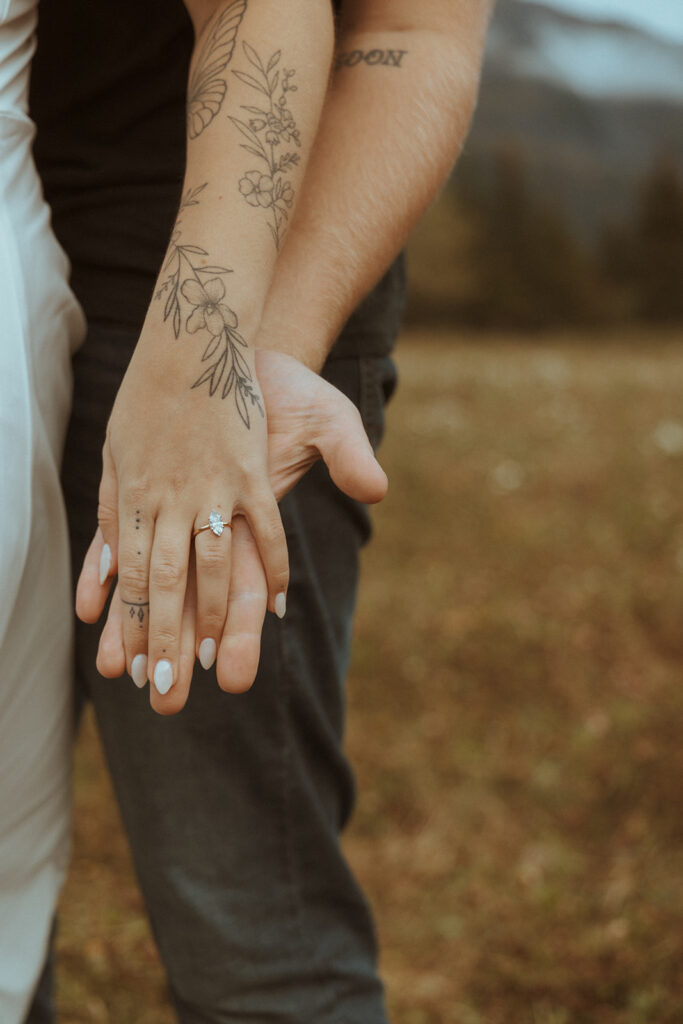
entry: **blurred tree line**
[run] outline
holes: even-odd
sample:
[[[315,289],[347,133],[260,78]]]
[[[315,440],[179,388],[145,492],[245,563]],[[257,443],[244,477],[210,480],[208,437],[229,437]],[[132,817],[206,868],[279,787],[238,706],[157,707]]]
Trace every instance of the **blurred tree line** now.
[[[672,325],[683,323],[683,182],[676,163],[662,154],[655,158],[636,191],[630,217],[623,222],[600,225],[596,241],[583,239],[563,210],[539,198],[529,187],[522,152],[508,149],[497,153],[490,175],[456,174],[416,232],[408,249],[411,288],[408,315],[412,322],[436,324],[449,322],[477,328],[539,329],[566,326],[610,326],[632,322]]]

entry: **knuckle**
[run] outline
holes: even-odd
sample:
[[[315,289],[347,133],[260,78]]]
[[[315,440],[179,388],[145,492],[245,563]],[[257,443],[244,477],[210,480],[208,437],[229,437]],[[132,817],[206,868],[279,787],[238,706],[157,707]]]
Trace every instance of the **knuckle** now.
[[[116,521],[116,512],[113,506],[106,501],[100,493],[100,495],[97,512],[97,518],[99,526],[105,528],[115,523]]]
[[[247,491],[253,494],[257,494],[267,488],[267,473],[264,467],[264,463],[258,455],[252,454],[248,456],[245,456],[240,465],[240,479],[243,486]]]
[[[152,567],[150,578],[151,585],[155,588],[164,591],[177,589],[183,584],[185,576],[185,571],[183,566],[178,562],[168,559],[160,559]]]
[[[285,568],[274,572],[272,575],[272,580],[278,590],[286,590],[289,583],[289,570]]]
[[[212,544],[202,545],[200,550],[196,550],[196,557],[197,565],[199,570],[211,573],[225,568],[227,564],[226,552],[219,546]]]
[[[222,631],[225,621],[227,611],[216,608],[209,608],[204,610],[201,616],[201,622],[202,626],[201,631],[202,635],[207,635],[215,637],[219,636]]]
[[[260,582],[247,588],[234,589],[230,591],[230,606],[253,606],[257,608],[267,600],[267,588],[265,578],[262,576]]]
[[[153,644],[156,650],[160,650],[162,655],[167,658],[171,655],[178,641],[178,632],[169,625],[163,624],[154,624],[150,633],[150,649]]]
[[[128,508],[140,508],[142,504],[148,499],[149,490],[146,482],[139,480],[135,480],[128,483],[126,487],[123,496],[124,505]]]
[[[274,510],[267,512],[263,517],[261,521],[261,533],[264,541],[270,546],[280,545],[285,543],[285,538],[284,531],[279,512],[276,506]]]
[[[125,563],[119,566],[119,580],[122,592],[128,594],[133,593],[137,595],[146,593],[148,585],[147,575],[143,567],[132,563]]]
[[[183,470],[170,473],[165,485],[176,500],[180,495],[184,493],[188,486],[187,472]]]

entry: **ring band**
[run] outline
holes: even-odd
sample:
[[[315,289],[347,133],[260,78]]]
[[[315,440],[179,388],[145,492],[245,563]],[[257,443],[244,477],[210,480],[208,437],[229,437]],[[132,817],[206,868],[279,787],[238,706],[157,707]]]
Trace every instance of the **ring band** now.
[[[209,522],[193,531],[193,537],[206,530],[211,530],[217,536],[221,536],[225,527],[232,529],[232,522],[223,521],[222,515],[217,510],[212,510],[209,516]]]

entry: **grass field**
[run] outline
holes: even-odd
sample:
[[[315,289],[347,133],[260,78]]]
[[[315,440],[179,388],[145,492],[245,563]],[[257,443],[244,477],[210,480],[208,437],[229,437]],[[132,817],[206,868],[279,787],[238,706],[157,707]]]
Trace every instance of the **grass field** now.
[[[683,349],[673,338],[631,338],[624,342],[567,337],[524,342],[501,338],[455,340],[416,334],[406,337],[398,353],[403,385],[389,412],[389,430],[381,457],[391,479],[391,494],[375,514],[376,536],[366,553],[349,694],[348,748],[356,766],[362,795],[345,845],[376,909],[393,1024],[682,1024],[683,1004]],[[77,752],[76,853],[61,909],[60,1020],[66,1024],[172,1024],[168,1001],[89,720]]]

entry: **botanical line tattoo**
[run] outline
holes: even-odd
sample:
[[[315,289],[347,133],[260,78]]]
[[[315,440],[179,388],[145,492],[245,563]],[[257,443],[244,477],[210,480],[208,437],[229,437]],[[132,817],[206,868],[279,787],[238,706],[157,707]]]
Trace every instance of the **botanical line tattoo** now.
[[[401,67],[403,58],[409,51],[403,50],[394,50],[374,49],[369,51],[355,50],[338,54],[335,60],[335,68],[350,67],[363,63],[370,66],[380,65],[394,67]]]
[[[245,42],[243,48],[246,57],[253,69],[253,73],[234,70],[233,75],[264,97],[255,101],[255,105],[241,105],[250,118],[229,117],[247,141],[240,145],[261,162],[258,167],[248,171],[239,181],[239,190],[248,204],[267,210],[269,219],[268,225],[278,250],[285,230],[295,195],[288,172],[299,163],[299,155],[289,149],[278,150],[283,143],[301,147],[300,134],[288,105],[288,94],[297,91],[297,86],[291,83],[296,71],[280,67],[281,51],[275,52],[265,65],[253,48]]]
[[[122,603],[128,607],[129,611],[129,617],[132,619],[137,618],[141,626],[144,621],[145,613],[144,609],[148,607],[149,603],[148,601],[140,602],[133,602],[122,599]]]
[[[247,343],[238,330],[238,316],[223,300],[226,292],[223,276],[232,272],[228,267],[206,265],[208,252],[201,247],[181,242],[180,219],[177,219],[169,247],[169,255],[161,272],[167,275],[155,295],[159,300],[166,294],[163,319],[171,321],[175,338],[179,338],[184,317],[187,334],[207,333],[208,339],[202,357],[207,366],[191,387],[197,388],[207,384],[211,397],[219,391],[222,400],[233,394],[237,411],[246,427],[250,429],[250,409],[256,408],[263,417],[264,409],[250,368],[240,349],[247,349]],[[179,215],[188,207],[199,203],[198,195],[206,188],[206,183],[186,192],[181,203]]]
[[[219,112],[227,91],[227,83],[223,75],[234,51],[238,30],[247,7],[247,0],[235,0],[221,11],[209,29],[190,75],[187,96],[187,126],[189,138],[194,139],[209,125]]]

